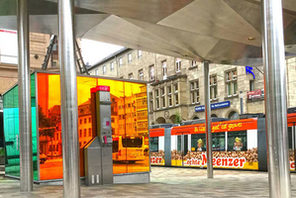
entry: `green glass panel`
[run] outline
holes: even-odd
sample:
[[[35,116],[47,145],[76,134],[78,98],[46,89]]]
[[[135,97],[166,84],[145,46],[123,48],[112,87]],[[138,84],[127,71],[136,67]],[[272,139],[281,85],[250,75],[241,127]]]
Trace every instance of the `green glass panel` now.
[[[18,97],[18,86],[15,87],[8,91],[4,96],[4,130],[6,149],[6,157],[5,174],[7,175],[19,177],[20,173],[19,145],[19,120]],[[32,109],[31,107],[32,123],[32,144],[33,160],[33,164],[34,180],[38,180],[37,154],[37,141],[36,132],[37,128],[36,123],[36,119],[35,84],[35,75],[31,75],[31,92],[32,96],[31,101]]]

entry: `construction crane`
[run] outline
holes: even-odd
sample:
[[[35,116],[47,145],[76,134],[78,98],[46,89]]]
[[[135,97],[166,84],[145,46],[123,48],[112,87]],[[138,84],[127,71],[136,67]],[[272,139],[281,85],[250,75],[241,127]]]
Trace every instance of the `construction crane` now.
[[[75,53],[76,65],[78,68],[81,74],[85,74],[90,75],[88,70],[85,64],[81,53],[81,49],[78,44],[77,39],[75,42]],[[52,55],[53,48],[54,46],[57,42],[57,37],[56,35],[52,35],[50,39],[49,45],[47,49],[47,52],[45,56],[44,61],[42,65],[42,69],[45,70],[47,70],[49,60]]]

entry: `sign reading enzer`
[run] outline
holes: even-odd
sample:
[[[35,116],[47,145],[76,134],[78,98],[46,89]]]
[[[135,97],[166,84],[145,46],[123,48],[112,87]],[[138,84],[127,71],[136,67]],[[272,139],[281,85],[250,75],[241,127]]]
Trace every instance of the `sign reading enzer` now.
[[[223,108],[230,107],[230,101],[222,101],[224,102],[220,102],[211,104],[211,110]],[[195,108],[195,112],[201,112],[205,110],[205,106],[203,105],[199,105],[201,106],[196,106]]]

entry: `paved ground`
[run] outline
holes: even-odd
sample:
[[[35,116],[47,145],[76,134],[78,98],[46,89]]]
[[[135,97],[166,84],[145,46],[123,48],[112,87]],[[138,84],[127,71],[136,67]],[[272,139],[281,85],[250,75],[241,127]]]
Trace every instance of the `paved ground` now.
[[[163,198],[174,197],[193,197],[195,198],[200,196],[205,197],[268,197],[268,184],[267,173],[260,172],[217,170],[214,171],[215,179],[206,179],[206,170],[202,169],[169,168],[168,168],[152,167],[151,182],[150,184],[127,185],[114,185],[99,187],[90,187],[82,186],[81,191],[82,197],[128,197],[132,198],[139,197],[143,197],[154,198],[159,197]],[[54,185],[34,185],[34,192],[27,194],[19,192],[19,182],[15,180],[4,179],[3,176],[0,180],[0,198],[19,197],[42,198],[40,197],[53,198],[62,197],[63,191],[62,186]],[[296,174],[292,174],[292,197],[296,197]]]

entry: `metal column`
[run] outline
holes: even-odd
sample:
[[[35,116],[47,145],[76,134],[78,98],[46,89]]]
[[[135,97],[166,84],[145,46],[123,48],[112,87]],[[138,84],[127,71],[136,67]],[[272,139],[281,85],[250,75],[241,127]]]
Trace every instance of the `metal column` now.
[[[59,46],[60,58],[59,56],[61,71],[61,110],[62,130],[63,164],[64,197],[75,198],[80,197],[80,185],[79,162],[79,154],[78,131],[78,118],[77,95],[76,75],[75,54],[75,50],[74,45],[75,37],[73,25],[74,24],[73,9],[74,0],[59,0],[58,5],[59,38]]]
[[[31,105],[30,82],[29,47],[29,23],[28,4],[27,0],[18,0],[17,18],[18,32],[18,79],[19,91],[18,89],[19,97],[18,101],[19,103],[19,124],[20,146],[20,188],[22,192],[29,192],[33,190],[33,173],[32,150],[32,144],[31,121]]]
[[[204,61],[204,87],[205,107],[205,125],[206,139],[207,145],[206,143],[207,161],[207,177],[209,178],[213,178],[213,173],[212,154],[212,143],[211,124],[211,116],[210,97],[210,88],[209,83],[210,85],[209,78],[209,63],[208,61]]]
[[[267,138],[268,156],[269,184],[269,189],[270,197],[283,198],[287,198],[291,197],[291,191],[290,174],[288,156],[288,144],[287,121],[286,83],[286,69],[285,56],[283,32],[282,1],[276,0],[263,0],[262,7],[263,15],[262,47],[263,53],[264,71],[265,99]]]

